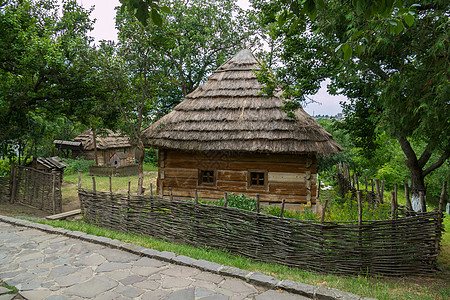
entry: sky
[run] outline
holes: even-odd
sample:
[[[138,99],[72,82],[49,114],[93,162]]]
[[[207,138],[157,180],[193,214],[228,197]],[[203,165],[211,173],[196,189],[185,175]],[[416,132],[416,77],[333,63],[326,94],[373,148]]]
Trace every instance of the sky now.
[[[90,34],[94,37],[96,41],[103,40],[117,40],[117,31],[115,28],[115,7],[120,5],[119,0],[77,0],[77,2],[86,8],[89,8],[95,6],[94,10],[91,15],[91,17],[97,20],[94,25],[94,29]],[[347,99],[343,96],[332,96],[327,93],[326,83],[322,83],[322,87],[316,95],[309,96],[318,103],[308,104],[305,108],[304,106],[305,111],[311,115],[329,115],[333,116],[342,111],[339,102]],[[249,0],[238,0],[237,3],[242,9],[249,9]]]

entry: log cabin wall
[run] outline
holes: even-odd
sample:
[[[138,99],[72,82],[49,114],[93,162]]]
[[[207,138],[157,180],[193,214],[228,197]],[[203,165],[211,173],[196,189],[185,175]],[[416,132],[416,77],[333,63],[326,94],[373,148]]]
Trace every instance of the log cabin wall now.
[[[312,205],[316,203],[316,155],[298,155],[231,153],[212,152],[203,154],[184,152],[172,150],[160,150],[158,162],[159,170],[157,184],[158,194],[165,197],[170,196],[170,187],[174,197],[180,199],[195,198],[195,189],[197,189],[199,198],[206,200],[217,200],[224,196],[224,192],[247,195],[254,198],[258,194],[263,205],[276,205],[281,203],[282,199],[286,199],[286,208],[298,208],[298,204],[305,204],[310,200]]]

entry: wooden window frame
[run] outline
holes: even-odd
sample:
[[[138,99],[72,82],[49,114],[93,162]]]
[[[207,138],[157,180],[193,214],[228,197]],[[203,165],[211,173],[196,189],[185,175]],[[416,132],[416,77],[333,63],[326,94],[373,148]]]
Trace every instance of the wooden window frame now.
[[[217,170],[215,169],[198,169],[198,186],[209,186],[207,187],[215,186],[216,184]],[[211,182],[203,182],[203,172],[213,172],[213,176],[212,177],[213,181]],[[208,178],[210,178],[209,175]]]
[[[263,169],[249,169],[248,172],[248,189],[262,190],[266,190],[268,185],[268,171]],[[252,184],[252,173],[263,173],[264,175],[264,184],[262,185],[256,185]]]

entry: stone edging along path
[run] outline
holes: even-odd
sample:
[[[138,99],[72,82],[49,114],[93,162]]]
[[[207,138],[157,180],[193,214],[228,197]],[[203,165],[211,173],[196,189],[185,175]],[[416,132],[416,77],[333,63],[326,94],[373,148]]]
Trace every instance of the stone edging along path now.
[[[222,265],[204,260],[198,260],[185,256],[166,251],[159,251],[109,238],[92,235],[83,232],[64,229],[20,219],[0,215],[0,221],[20,226],[36,229],[50,233],[63,235],[82,240],[129,252],[136,255],[160,260],[175,264],[197,268],[201,270],[225,276],[233,277],[250,282],[250,283],[266,287],[270,289],[281,289],[296,294],[313,299],[326,300],[371,300],[371,298],[367,298],[354,294],[323,286],[318,287],[289,280],[280,280],[274,277],[257,272],[252,272],[233,267]]]

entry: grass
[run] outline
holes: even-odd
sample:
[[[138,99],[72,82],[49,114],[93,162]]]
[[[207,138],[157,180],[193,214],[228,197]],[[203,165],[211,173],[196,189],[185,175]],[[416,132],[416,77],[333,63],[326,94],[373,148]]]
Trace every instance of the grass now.
[[[78,201],[78,195],[77,191],[78,185],[78,174],[71,174],[69,175],[64,175],[64,183],[61,190],[62,190],[63,204],[69,203],[73,201]],[[115,177],[111,177],[112,192],[117,193],[128,193],[128,183],[131,183],[130,189],[132,193],[136,193],[137,187],[137,180],[138,176],[134,175],[133,176]],[[144,186],[148,192],[151,183],[152,183],[154,193],[156,190],[156,182],[157,174],[153,171],[157,171],[157,167],[150,165],[144,165]],[[103,176],[95,176],[96,188],[97,191],[109,192],[109,177]],[[88,172],[82,172],[81,181],[81,187],[85,189],[92,190],[93,186],[92,176],[90,176]]]
[[[7,295],[16,294],[18,293],[18,289],[16,287],[5,284],[0,284],[0,287],[3,287],[9,289],[10,291],[3,294],[1,295]]]
[[[198,259],[202,259],[255,272],[261,272],[275,277],[282,280],[287,279],[314,285],[323,285],[368,297],[374,297],[381,300],[386,299],[448,299],[450,295],[450,289],[448,281],[448,276],[450,269],[450,255],[449,251],[450,243],[450,222],[448,214],[444,223],[448,232],[444,234],[442,246],[443,250],[440,255],[438,262],[443,271],[431,277],[426,278],[422,277],[392,278],[357,276],[359,277],[348,277],[307,272],[298,268],[290,268],[282,265],[256,262],[241,256],[235,255],[223,250],[204,248],[197,248],[192,246],[168,242],[151,238],[117,232],[101,228],[82,222],[54,221],[42,221],[42,223],[77,231],[82,231],[94,235],[107,237],[162,251],[168,251]]]

